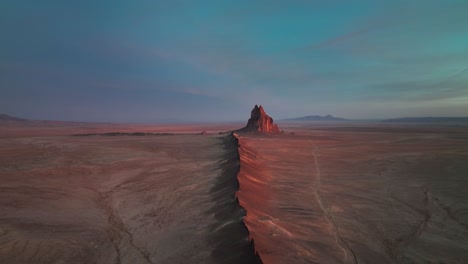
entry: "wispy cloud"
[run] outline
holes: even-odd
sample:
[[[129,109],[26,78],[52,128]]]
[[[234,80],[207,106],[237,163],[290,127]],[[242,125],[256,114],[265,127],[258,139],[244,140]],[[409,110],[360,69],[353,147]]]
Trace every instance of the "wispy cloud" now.
[[[425,112],[433,104],[438,104],[447,114],[456,101],[457,107],[452,108],[455,114],[464,109],[459,98],[466,98],[468,47],[467,15],[468,2],[462,0],[364,1],[319,0],[315,1],[295,0],[291,1],[241,0],[234,2],[220,1],[215,4],[209,1],[143,1],[136,4],[118,0],[109,5],[105,2],[96,5],[91,3],[75,4],[45,0],[25,7],[20,3],[0,4],[1,59],[0,70],[2,88],[11,90],[3,94],[3,101],[19,101],[8,106],[23,111],[40,93],[43,103],[36,105],[54,113],[53,100],[65,102],[61,105],[88,105],[109,114],[120,111],[121,104],[128,107],[128,116],[140,114],[136,108],[163,114],[169,102],[201,116],[226,116],[232,114],[222,107],[214,115],[210,112],[213,106],[224,106],[232,110],[234,105],[265,104],[281,110],[277,115],[292,116],[286,112],[311,114],[315,111],[345,116],[363,114],[369,117],[384,114],[384,102],[392,102],[394,113],[414,110],[413,104],[419,104]],[[244,111],[240,110],[238,115],[243,117]],[[7,107],[1,104],[0,112]]]

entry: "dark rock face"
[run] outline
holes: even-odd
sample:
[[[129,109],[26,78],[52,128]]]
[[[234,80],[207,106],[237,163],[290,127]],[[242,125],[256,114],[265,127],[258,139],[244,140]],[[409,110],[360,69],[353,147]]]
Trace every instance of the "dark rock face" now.
[[[245,132],[254,132],[275,133],[280,133],[280,131],[277,125],[273,123],[273,118],[272,118],[266,114],[266,113],[261,105],[259,106],[255,105],[255,106],[251,112],[251,117],[248,121],[247,125],[243,128],[238,131]]]

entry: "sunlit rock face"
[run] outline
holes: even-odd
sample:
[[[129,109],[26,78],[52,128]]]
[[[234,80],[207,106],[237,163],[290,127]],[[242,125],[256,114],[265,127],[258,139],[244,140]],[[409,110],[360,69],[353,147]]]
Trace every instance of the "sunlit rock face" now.
[[[273,123],[273,118],[272,118],[266,114],[266,113],[261,105],[259,106],[255,105],[255,106],[251,112],[251,117],[248,121],[247,125],[243,128],[238,131],[245,132],[254,132],[275,133],[279,133],[280,131],[277,125]]]

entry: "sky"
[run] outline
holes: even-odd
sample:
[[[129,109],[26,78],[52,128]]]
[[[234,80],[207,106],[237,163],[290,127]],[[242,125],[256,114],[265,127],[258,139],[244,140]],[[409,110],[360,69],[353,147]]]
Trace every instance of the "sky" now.
[[[165,120],[216,122],[221,121],[247,120],[254,105],[261,104],[274,119],[312,115],[332,114],[339,117],[365,119],[416,116],[468,116],[468,1],[464,0],[308,0],[289,0],[185,1],[179,0],[161,1],[83,0],[79,1],[27,0],[21,1],[1,0],[0,8],[0,113],[35,119],[87,121],[136,122],[154,122]]]

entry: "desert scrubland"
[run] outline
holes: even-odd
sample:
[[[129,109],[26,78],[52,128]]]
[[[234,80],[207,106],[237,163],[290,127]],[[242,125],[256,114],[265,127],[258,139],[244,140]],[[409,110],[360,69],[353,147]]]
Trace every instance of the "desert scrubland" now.
[[[281,125],[286,134],[268,135],[237,133],[237,138],[217,132],[231,130],[233,126],[169,126],[162,128],[147,126],[78,126],[41,127],[7,126],[0,132],[0,263],[259,263],[255,251],[264,263],[465,263],[468,256],[468,132],[465,127],[378,126],[374,124],[305,126],[297,125]],[[131,133],[135,132],[156,133],[144,135],[88,135],[110,132]]]

